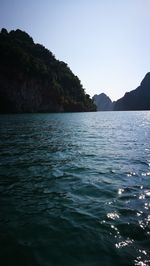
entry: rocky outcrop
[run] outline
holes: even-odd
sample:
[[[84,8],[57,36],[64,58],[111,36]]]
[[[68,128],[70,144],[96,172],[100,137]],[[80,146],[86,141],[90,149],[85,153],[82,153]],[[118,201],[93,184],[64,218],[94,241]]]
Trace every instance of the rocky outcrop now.
[[[114,110],[150,110],[150,72],[146,74],[139,87],[134,90],[131,91],[126,93],[125,94],[122,98],[116,101],[114,105]]]
[[[15,80],[13,77],[12,79],[2,77],[0,73],[0,113],[19,113],[46,112],[59,112],[64,111],[64,110],[63,106],[56,101],[51,96],[49,92],[49,86],[42,81],[43,80],[32,78],[30,78],[25,75],[20,74],[20,78],[15,77]]]
[[[97,108],[97,111],[109,111],[113,110],[113,102],[111,100],[106,94],[102,93],[98,95],[97,94],[93,96],[93,100]]]
[[[139,87],[136,88],[136,89],[126,93],[125,94],[122,98],[118,99],[116,102],[112,102],[108,96],[106,94],[102,93],[99,95],[95,95],[93,96],[93,100],[97,107],[97,111],[109,111],[111,110],[116,111],[135,110],[150,110],[150,72],[148,72],[142,81]]]
[[[0,35],[0,113],[48,112],[70,112],[95,111],[96,108],[89,96],[85,92],[83,87],[78,77],[74,75],[68,66],[64,62],[57,60],[53,54],[43,46],[39,44],[35,44],[32,38],[27,33],[20,30],[12,31],[8,33],[6,29],[2,29]]]

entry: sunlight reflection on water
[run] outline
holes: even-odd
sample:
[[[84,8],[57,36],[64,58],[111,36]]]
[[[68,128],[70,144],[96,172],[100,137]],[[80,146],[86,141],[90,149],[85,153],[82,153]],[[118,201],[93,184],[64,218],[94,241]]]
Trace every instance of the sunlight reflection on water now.
[[[9,265],[16,264],[16,254],[21,266],[21,258],[25,255],[28,265],[34,266],[57,265],[67,266],[86,265],[92,266],[107,265],[115,266],[120,265],[126,266],[137,265],[150,265],[150,256],[149,252],[150,242],[150,186],[149,182],[150,172],[150,151],[149,147],[150,141],[150,112],[100,112],[102,113],[54,114],[16,115],[0,116],[0,144],[1,148],[0,161],[0,206],[1,210],[0,225],[0,249]]]

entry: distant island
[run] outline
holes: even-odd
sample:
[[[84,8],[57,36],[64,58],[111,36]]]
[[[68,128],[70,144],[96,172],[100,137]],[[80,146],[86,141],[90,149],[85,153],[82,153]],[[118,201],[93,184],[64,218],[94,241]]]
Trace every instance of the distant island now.
[[[9,32],[5,29],[2,29],[0,33],[0,113],[48,112],[73,112],[96,111],[96,107],[89,95],[85,93],[84,89],[78,77],[74,75],[66,63],[63,62],[56,59],[53,53],[40,44],[35,44],[32,38],[25,32],[18,29]]]
[[[150,110],[150,72],[148,72],[142,81],[139,87],[134,90],[131,91],[126,93],[125,94],[122,98],[118,99],[116,102],[112,102],[111,100],[106,94],[102,93],[98,95],[94,95],[93,98],[93,100],[97,107],[97,111],[118,111],[137,110]]]
[[[93,96],[93,100],[97,107],[97,111],[112,111],[113,109],[113,103],[109,97],[104,93],[102,93],[98,95],[97,94]]]

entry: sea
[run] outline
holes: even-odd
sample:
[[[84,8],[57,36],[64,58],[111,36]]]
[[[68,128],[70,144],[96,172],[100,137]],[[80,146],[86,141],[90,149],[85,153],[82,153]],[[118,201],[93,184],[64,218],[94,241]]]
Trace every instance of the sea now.
[[[130,266],[134,265],[145,266],[150,265],[150,111],[133,111],[131,112],[107,112],[40,114],[22,114],[0,115],[0,266],[6,266],[121,266]]]

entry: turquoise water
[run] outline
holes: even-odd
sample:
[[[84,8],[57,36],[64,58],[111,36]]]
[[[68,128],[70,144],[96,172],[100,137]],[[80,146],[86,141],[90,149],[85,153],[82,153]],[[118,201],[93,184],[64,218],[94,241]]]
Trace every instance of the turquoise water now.
[[[46,114],[4,115],[0,115],[0,145],[1,149],[0,158],[0,265],[30,266],[34,265],[43,266],[69,266],[138,265],[150,265],[150,137],[150,111],[141,112],[108,112],[86,113]]]

